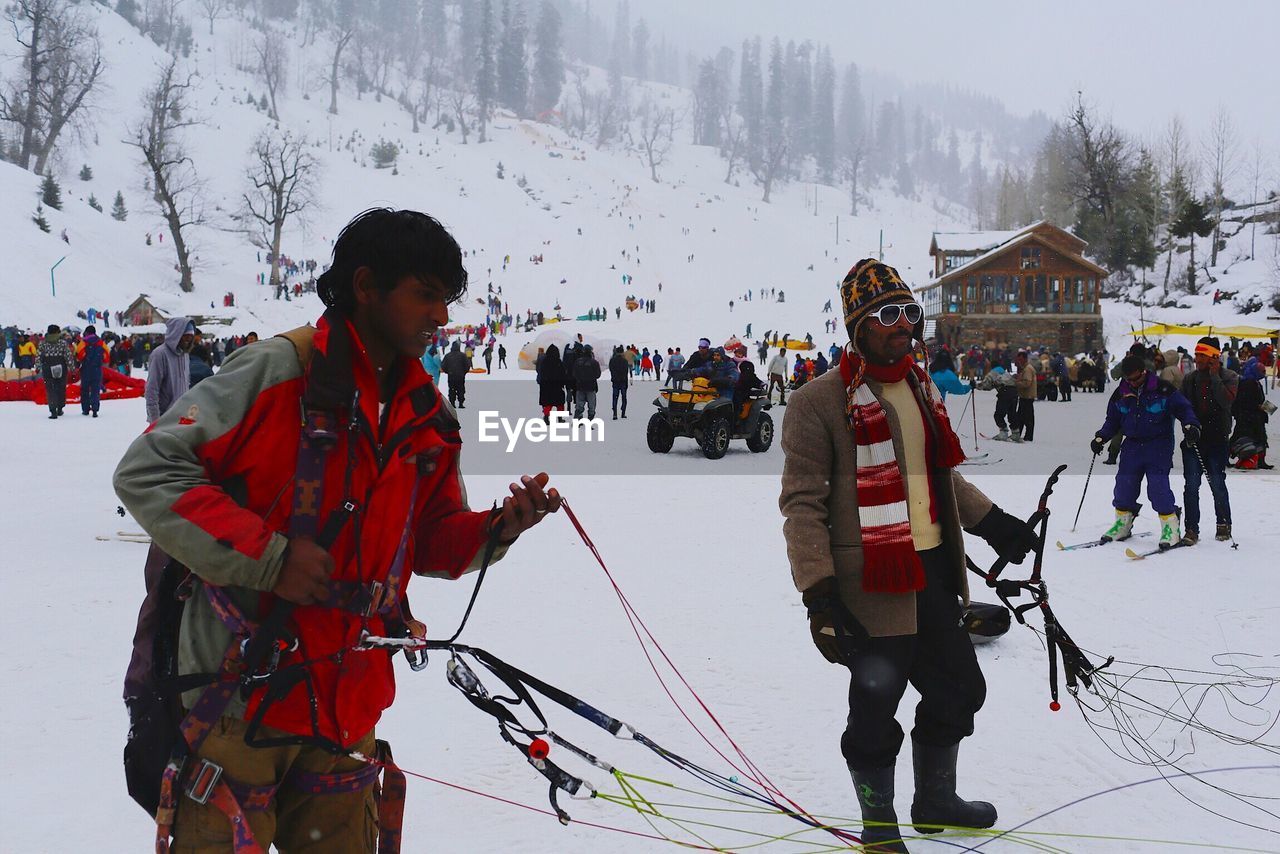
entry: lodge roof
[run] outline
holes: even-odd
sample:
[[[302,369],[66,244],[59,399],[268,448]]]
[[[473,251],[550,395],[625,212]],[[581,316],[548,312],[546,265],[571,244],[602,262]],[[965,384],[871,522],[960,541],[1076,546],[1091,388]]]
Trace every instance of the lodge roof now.
[[[929,283],[914,289],[918,291],[925,291],[970,272],[998,256],[1030,242],[1035,242],[1060,252],[1069,260],[1094,271],[1100,277],[1106,278],[1110,272],[1075,252],[1066,250],[1064,246],[1052,242],[1045,233],[1049,229],[1068,236],[1081,248],[1087,244],[1075,236],[1045,221],[1041,221],[1016,233],[1015,237],[1000,244],[956,267]]]

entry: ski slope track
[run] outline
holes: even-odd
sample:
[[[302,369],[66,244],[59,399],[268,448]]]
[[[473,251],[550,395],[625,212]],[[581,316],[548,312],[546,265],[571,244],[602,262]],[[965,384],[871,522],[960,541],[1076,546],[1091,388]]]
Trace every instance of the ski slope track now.
[[[965,213],[928,196],[910,200],[876,190],[854,219],[840,189],[795,183],[776,188],[770,205],[750,182],[729,186],[715,151],[679,142],[654,183],[637,154],[585,145],[554,128],[498,114],[486,144],[425,129],[415,137],[401,108],[342,91],[339,116],[327,116],[327,89],[303,97],[296,80],[318,79],[324,50],[304,55],[294,46],[280,123],[312,140],[326,171],[310,225],[286,230],[286,255],[327,261],[331,240],[351,215],[374,204],[422,209],[442,219],[467,251],[472,295],[454,310],[455,322],[481,322],[490,281],[518,316],[528,309],[572,317],[603,305],[611,320],[563,324],[564,329],[662,349],[773,329],[828,346],[821,309],[850,265],[879,248],[913,285],[928,281],[931,232],[966,230]],[[120,689],[143,587],[138,522],[117,517],[110,473],[145,421],[143,402],[105,401],[100,419],[82,418],[74,405],[56,422],[31,403],[0,403],[0,468],[10,489],[9,512],[0,514],[3,686],[0,850],[133,852],[151,847],[153,823],[126,795],[120,757],[128,724]],[[657,458],[643,444],[653,388],[634,385],[627,421],[608,421],[599,459],[650,471],[623,476],[548,468],[635,609],[739,746],[787,794],[812,814],[850,823],[859,813],[838,745],[847,710],[847,674],[816,654],[789,574],[777,503],[781,447],[753,456],[737,442],[719,463],[704,460],[687,441]],[[193,230],[196,291],[179,292],[171,247],[125,138],[163,53],[113,13],[91,4],[109,66],[95,129],[81,147],[69,141],[54,166],[63,188],[63,210],[45,210],[51,234],[32,225],[40,178],[0,162],[0,230],[6,242],[0,325],[72,324],[85,307],[121,309],[143,292],[182,312],[226,316],[228,332],[270,335],[316,319],[319,300],[277,301],[256,279],[267,267],[232,225],[251,139],[270,121],[244,98],[262,85],[235,68],[252,32],[235,18],[196,28],[194,108],[207,124],[187,138],[209,193],[209,225]],[[976,650],[989,686],[986,704],[961,751],[960,794],[995,802],[1006,836],[956,835],[909,840],[912,851],[1022,851],[1033,845],[1088,852],[1208,850],[1280,851],[1279,794],[1277,749],[1227,741],[1162,720],[1160,708],[1179,707],[1174,685],[1135,678],[1124,687],[1158,705],[1129,711],[1153,750],[1174,762],[1155,769],[1125,761],[1135,743],[1089,725],[1113,723],[1108,713],[1085,715],[1064,692],[1062,712],[1049,712],[1045,653],[1037,633],[1016,624],[1006,636]],[[1119,547],[1059,552],[1052,543],[1084,541],[1109,525],[1114,468],[1096,467],[1076,533],[1070,528],[1107,396],[1078,393],[1072,403],[1039,403],[1035,443],[997,446],[976,436],[968,416],[956,426],[966,449],[1001,461],[962,472],[1009,512],[1027,517],[1055,465],[1069,464],[1052,500],[1044,574],[1058,618],[1097,664],[1114,655],[1117,681],[1138,662],[1228,675],[1236,667],[1280,677],[1280,599],[1273,574],[1280,533],[1272,518],[1280,477],[1265,471],[1228,474],[1239,550],[1209,538],[1154,560],[1130,561]],[[563,516],[532,529],[491,572],[461,641],[481,647],[623,719],[664,746],[723,775],[736,774],[690,726],[656,681],[606,577]],[[560,802],[579,824],[414,777],[408,783],[404,851],[632,852],[672,849],[662,842],[586,826],[586,822],[694,841],[689,831],[603,800]],[[445,682],[443,654],[419,674],[397,665],[398,699],[378,726],[404,769],[545,811],[547,782],[498,738],[492,723]],[[494,474],[502,453],[476,451],[479,409],[534,416],[534,386],[474,377],[462,420],[471,504],[487,507],[521,471]],[[1275,746],[1280,689],[1209,693],[1196,712],[1207,725]],[[699,784],[637,745],[614,739],[545,703],[555,729],[625,771],[696,789]],[[696,828],[710,843],[734,850],[805,829],[783,817],[669,811],[729,829]],[[433,637],[448,637],[464,610],[474,576],[452,583],[414,580],[414,608]],[[1270,290],[1264,260],[1246,260],[1249,229],[1228,235],[1215,287],[1263,296]],[[1211,305],[1212,284],[1183,309],[1140,309],[1146,321],[1265,324],[1264,316]],[[1110,351],[1123,352],[1140,306],[1110,301],[1104,307]],[[733,756],[694,700],[663,670],[678,700],[721,752]],[[616,796],[617,783],[553,746],[552,759]],[[381,137],[401,145],[397,174],[372,168],[368,150]],[[764,850],[811,852],[837,844],[833,837],[808,831]],[[898,765],[898,816],[909,815],[912,764],[906,749]],[[657,299],[657,312],[612,315],[629,294]],[[655,784],[641,790],[655,802],[707,803]],[[992,432],[993,394],[977,395],[977,430]],[[506,336],[513,369],[494,378],[532,380],[513,366],[527,334]],[[785,290],[786,303],[741,295],[761,287]],[[686,104],[687,91],[651,85],[657,98]],[[124,223],[108,216],[117,189],[131,212]],[[898,717],[909,730],[916,696],[909,688]],[[970,537],[974,560],[988,566],[994,554]],[[1155,529],[1149,511],[1138,518],[1137,531]],[[48,270],[62,256],[53,297]],[[76,177],[82,162],[94,169],[90,183]],[[225,292],[235,292],[237,309],[222,309]],[[973,598],[996,601],[974,581]],[[87,207],[91,191],[107,212]]]

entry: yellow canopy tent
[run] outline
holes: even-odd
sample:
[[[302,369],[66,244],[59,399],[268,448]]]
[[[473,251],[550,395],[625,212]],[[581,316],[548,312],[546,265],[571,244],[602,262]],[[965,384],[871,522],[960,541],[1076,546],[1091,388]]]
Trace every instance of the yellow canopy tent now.
[[[1134,337],[1154,337],[1170,335],[1184,335],[1200,337],[1212,335],[1239,338],[1269,338],[1276,337],[1280,330],[1246,325],[1218,326],[1211,324],[1187,325],[1156,323],[1130,333]]]

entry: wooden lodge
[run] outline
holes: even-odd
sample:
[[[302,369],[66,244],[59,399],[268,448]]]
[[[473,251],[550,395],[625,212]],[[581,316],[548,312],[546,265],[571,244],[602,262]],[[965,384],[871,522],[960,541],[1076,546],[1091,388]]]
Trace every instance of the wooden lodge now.
[[[1045,220],[1017,230],[964,233],[934,232],[929,254],[934,258],[933,281],[915,289],[939,341],[955,349],[979,346],[1042,346],[1070,353],[1089,351],[1103,345],[1099,288],[1109,272],[1082,256],[1086,241]]]

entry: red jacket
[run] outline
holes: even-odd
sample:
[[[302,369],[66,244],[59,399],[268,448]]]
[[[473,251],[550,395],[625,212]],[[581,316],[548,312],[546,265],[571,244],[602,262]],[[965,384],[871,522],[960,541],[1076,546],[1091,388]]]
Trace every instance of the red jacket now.
[[[361,508],[332,545],[336,582],[385,583],[410,513],[405,585],[412,572],[454,578],[477,566],[487,535],[489,513],[469,511],[459,468],[461,444],[458,422],[417,360],[401,356],[392,368],[401,378],[380,420],[375,375],[352,325],[330,311],[317,325],[236,350],[217,374],[194,387],[129,448],[114,477],[117,493],[157,545],[208,583],[223,586],[253,619],[266,612],[282,564],[291,514],[304,391],[306,407],[337,411],[339,439],[326,458],[320,525],[349,496]],[[353,647],[365,627],[373,635],[385,634],[384,620],[322,605],[296,608],[290,625],[300,642],[297,651],[283,656],[280,667],[306,659],[315,693],[319,735],[350,746],[364,736],[394,699],[395,685],[390,656],[384,651],[345,652],[340,662],[325,658]],[[180,666],[184,673],[216,670],[231,639],[202,594],[189,601],[182,627]],[[264,723],[287,732],[312,736],[311,705],[305,685],[268,710]],[[245,706],[237,704],[227,713],[253,715],[261,690]],[[432,469],[425,452],[441,447]],[[359,412],[352,429],[351,402],[358,399]],[[415,506],[408,507],[417,480]]]

